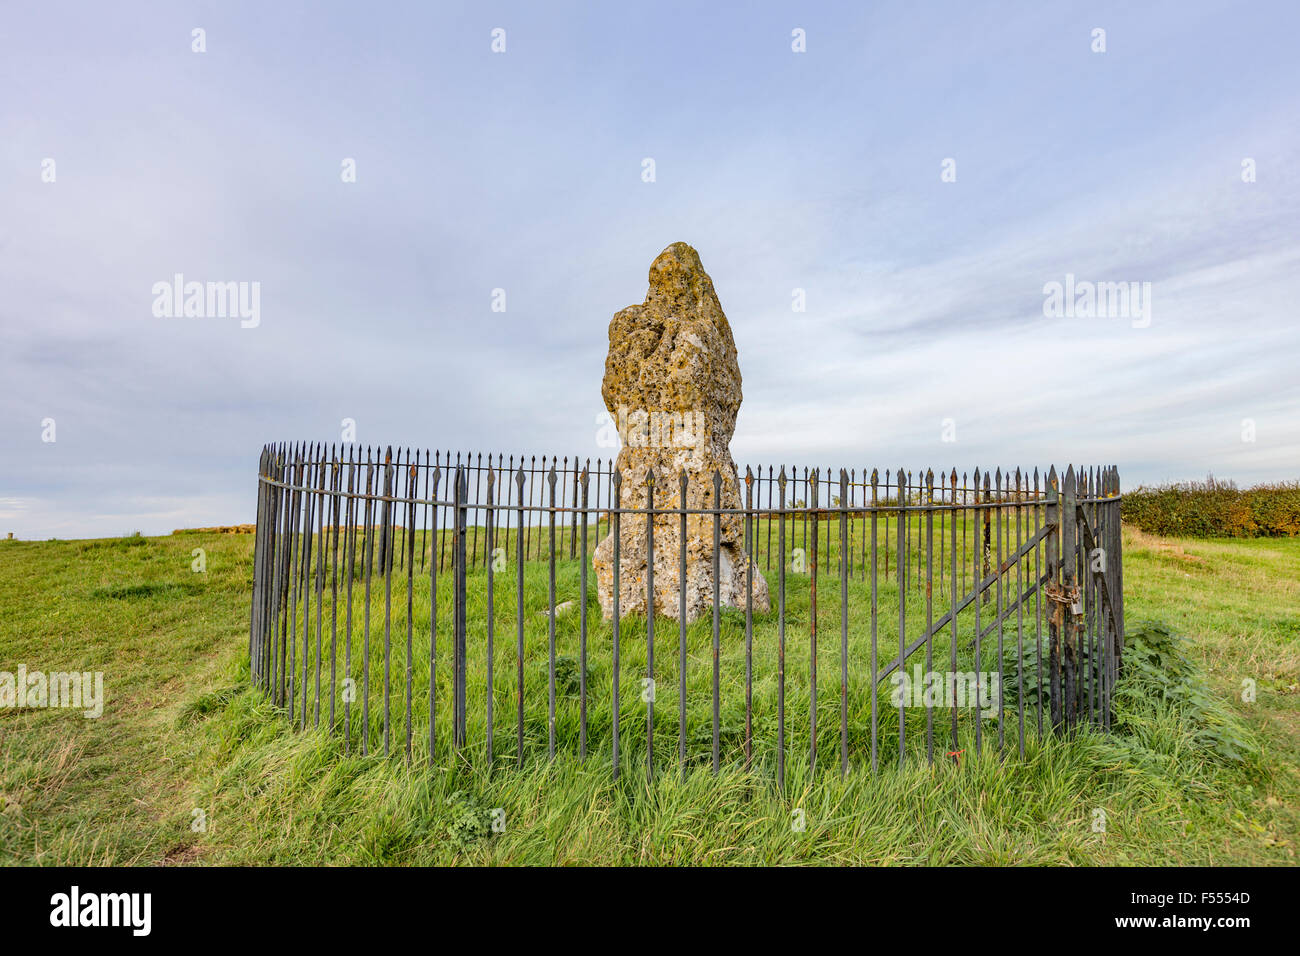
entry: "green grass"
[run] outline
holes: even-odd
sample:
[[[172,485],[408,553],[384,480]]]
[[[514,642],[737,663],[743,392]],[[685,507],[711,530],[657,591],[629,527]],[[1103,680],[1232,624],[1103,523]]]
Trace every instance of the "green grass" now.
[[[608,759],[612,710],[609,633],[591,594],[589,760],[576,759],[576,700],[563,694],[557,704],[557,760],[546,762],[547,568],[530,564],[525,577],[526,665],[525,760],[514,766],[514,566],[497,575],[496,768],[483,760],[486,655],[483,570],[471,572],[469,760],[450,758],[445,656],[439,656],[438,771],[427,770],[427,609],[427,576],[415,583],[413,763],[405,764],[405,578],[398,575],[393,594],[392,757],[382,751],[382,593],[372,595],[370,755],[357,754],[361,703],[353,704],[349,754],[339,735],[290,729],[290,717],[248,687],[247,632],[252,536],[185,533],[164,538],[0,544],[0,668],[103,670],[108,703],[97,721],[66,711],[0,711],[0,862],[53,864],[250,863],[549,863],[1292,864],[1300,825],[1300,541],[1169,541],[1129,531],[1124,554],[1129,623],[1157,617],[1190,638],[1188,657],[1205,682],[1195,707],[1134,684],[1119,705],[1120,732],[1039,739],[1031,724],[1023,759],[1014,753],[1015,725],[1008,699],[1008,754],[998,759],[995,723],[979,758],[970,749],[970,715],[962,714],[962,760],[924,764],[925,714],[908,712],[909,760],[898,767],[896,713],[880,698],[880,772],[870,772],[870,705],[859,666],[851,675],[851,772],[838,776],[839,636],[838,582],[819,575],[819,761],[815,776],[808,768],[808,600],[806,575],[791,575],[787,625],[788,786],[782,796],[772,784],[774,615],[760,615],[755,624],[755,768],[743,770],[737,726],[743,726],[743,615],[723,614],[722,688],[723,772],[710,775],[711,622],[701,620],[688,630],[691,765],[684,777],[677,764],[677,625],[657,622],[656,780],[647,784],[644,768],[645,710],[638,697],[645,666],[644,622],[624,624],[622,671],[623,774],[615,782]],[[897,649],[897,585],[881,564],[879,654]],[[864,662],[871,646],[865,600],[850,598],[850,660]],[[1237,727],[1246,745],[1238,760],[1217,752],[1205,730],[1225,720]],[[576,658],[577,612],[557,617],[557,653]],[[577,563],[557,566],[557,601],[577,597]],[[908,621],[924,620],[925,602],[909,588]],[[450,619],[445,581],[440,581],[439,639]],[[207,573],[189,570],[195,546],[207,549]],[[354,622],[354,674],[361,674],[360,622]],[[1246,677],[1258,684],[1254,704],[1240,699]],[[935,661],[947,661],[947,638],[935,640]],[[1092,831],[1097,809],[1106,811],[1106,833]],[[193,830],[195,809],[206,812],[206,831]],[[966,667],[974,664],[964,637],[958,644]],[[321,714],[328,716],[328,656]],[[963,614],[958,628],[969,636],[973,616]],[[985,640],[985,667],[997,664]]]

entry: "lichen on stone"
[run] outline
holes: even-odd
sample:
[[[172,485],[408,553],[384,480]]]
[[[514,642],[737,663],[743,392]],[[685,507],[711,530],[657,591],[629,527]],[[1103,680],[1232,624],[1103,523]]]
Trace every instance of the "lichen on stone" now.
[[[649,498],[648,474],[653,470],[653,508],[681,508],[681,476],[686,476],[686,509],[716,508],[714,474],[721,475],[721,509],[741,509],[744,504],[738,473],[728,449],[742,398],[740,370],[731,328],[696,250],[681,241],[668,246],[651,264],[646,299],[613,315],[601,394],[625,441],[614,466],[622,475],[620,506],[625,509],[646,509]],[[769,610],[768,588],[762,575],[745,554],[743,515],[720,516],[719,595],[721,606],[746,607],[746,572],[753,576],[753,605],[756,610]],[[687,620],[713,610],[713,515],[688,515],[685,539],[687,562],[685,583]],[[680,514],[667,514],[654,517],[654,600],[656,613],[677,619],[680,606]],[[623,514],[620,521],[620,614],[646,613],[647,523],[643,515]],[[600,602],[606,619],[613,615],[613,531],[598,545],[593,558]]]

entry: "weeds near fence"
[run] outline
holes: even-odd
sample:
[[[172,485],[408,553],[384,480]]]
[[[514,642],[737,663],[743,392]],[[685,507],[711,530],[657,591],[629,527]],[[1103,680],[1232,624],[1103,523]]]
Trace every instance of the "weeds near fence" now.
[[[1160,716],[1172,717],[1195,744],[1196,749],[1229,761],[1258,763],[1259,757],[1258,744],[1220,699],[1211,694],[1187,653],[1186,641],[1167,624],[1157,621],[1142,621],[1126,632],[1125,676],[1116,689],[1117,722],[1123,738],[1140,740],[1149,736],[1150,730]]]

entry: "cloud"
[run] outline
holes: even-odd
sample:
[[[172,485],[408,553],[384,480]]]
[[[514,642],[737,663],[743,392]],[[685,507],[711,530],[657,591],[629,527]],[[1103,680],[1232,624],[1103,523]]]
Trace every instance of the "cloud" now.
[[[21,536],[109,534],[250,521],[256,453],[266,440],[339,440],[342,418],[355,419],[362,444],[609,457],[594,441],[609,317],[644,296],[647,265],[670,241],[698,247],[733,325],[746,391],[733,449],[740,462],[961,469],[1072,461],[1118,463],[1126,483],[1217,474],[1244,482],[1295,477],[1300,451],[1294,305],[1300,295],[1294,94],[1300,74],[1288,47],[1300,14],[1287,8],[1249,19],[1209,2],[1188,10],[1111,10],[1108,54],[1093,56],[1075,20],[1048,9],[1001,19],[959,10],[938,24],[922,10],[838,5],[805,14],[809,53],[790,53],[787,7],[757,3],[741,17],[676,8],[503,6],[510,52],[494,58],[475,8],[319,9],[307,25],[288,12],[232,5],[207,13],[209,53],[197,56],[166,6],[128,23],[101,10],[69,20],[41,5],[17,10],[0,59],[0,80],[21,93],[0,104],[0,289],[0,519]],[[235,319],[153,319],[150,286],[179,272],[200,281],[260,281],[263,323],[247,331]],[[1153,322],[1045,319],[1042,286],[1068,273],[1087,280],[1152,282]],[[958,182],[940,183],[940,160],[957,158]],[[57,183],[40,182],[42,158],[58,160]],[[357,159],[357,183],[339,180],[344,157]],[[640,181],[643,157],[657,159],[657,182]],[[1241,182],[1240,161],[1255,158],[1258,182]],[[43,419],[57,420],[57,442],[41,441]],[[495,288],[507,290],[507,312],[490,311]],[[807,312],[791,311],[793,289],[805,290]],[[956,422],[956,443],[939,441],[946,418]],[[1243,418],[1255,421],[1256,441],[1241,441]]]

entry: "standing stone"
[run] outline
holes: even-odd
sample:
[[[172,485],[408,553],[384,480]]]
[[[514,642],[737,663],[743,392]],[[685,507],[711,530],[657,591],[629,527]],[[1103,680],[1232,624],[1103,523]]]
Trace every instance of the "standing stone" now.
[[[622,473],[621,507],[635,509],[647,508],[647,473],[652,470],[654,508],[680,509],[682,473],[687,476],[687,509],[716,508],[714,474],[721,474],[721,508],[743,508],[744,500],[729,446],[742,396],[737,354],[729,323],[695,249],[680,241],[669,246],[651,263],[646,300],[616,313],[609,326],[609,350],[601,389],[606,407],[616,423],[623,444],[614,467]],[[756,610],[769,611],[768,587],[760,571],[745,555],[743,515],[728,515],[720,518],[719,599],[723,607],[745,608],[747,570],[753,577],[753,605]],[[713,515],[691,515],[686,525],[686,614],[688,622],[713,609]],[[680,574],[680,514],[654,517],[654,612],[673,618],[679,616]],[[623,514],[620,538],[620,614],[646,613],[647,521],[643,515]],[[593,553],[599,598],[606,620],[613,616],[613,531]]]

